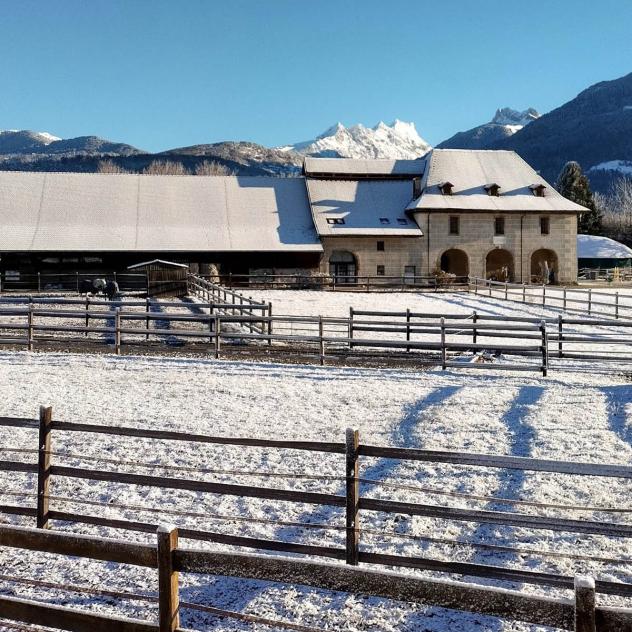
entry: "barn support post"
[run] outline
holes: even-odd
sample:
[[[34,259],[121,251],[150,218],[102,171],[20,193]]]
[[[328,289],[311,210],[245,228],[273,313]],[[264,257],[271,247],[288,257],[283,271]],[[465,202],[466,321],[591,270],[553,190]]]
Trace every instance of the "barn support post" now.
[[[325,347],[324,334],[323,317],[319,315],[318,320],[319,342],[320,364],[323,367],[325,363]]]
[[[158,577],[159,617],[159,632],[175,632],[179,627],[179,573],[174,568],[174,554],[178,545],[178,528],[167,526],[159,526],[157,530],[157,555]]]
[[[593,578],[588,576],[576,576],[574,580],[575,600],[575,632],[596,632],[596,607],[595,582]]]
[[[29,301],[27,321],[27,347],[28,351],[33,351],[33,338],[34,334],[33,325],[33,300],[31,296],[29,296]]]
[[[347,427],[346,432],[346,564],[357,566],[359,562],[359,531],[360,527],[359,510],[359,431]]]
[[[548,350],[548,337],[546,327],[546,323],[543,319],[540,324],[542,343],[542,369],[543,377],[546,377],[548,373],[548,365],[549,361]]]
[[[76,274],[76,291],[79,296],[80,293],[80,286],[79,273],[78,271],[74,274]]]
[[[477,328],[473,326],[472,333],[472,340],[473,344],[477,344]],[[472,319],[473,325],[477,325],[476,324],[478,320],[478,315],[476,310],[474,310],[472,315]]]
[[[49,498],[51,454],[52,412],[52,408],[41,406],[39,413],[38,461],[37,493],[36,526],[43,529],[49,528]]]
[[[115,335],[115,351],[116,355],[120,355],[121,351],[121,318],[120,307],[115,307],[115,329],[114,333]]]
[[[561,358],[563,357],[563,316],[560,314],[558,317],[558,357]]]
[[[411,337],[410,326],[411,318],[410,314],[410,310],[411,309],[407,308],[406,313],[406,338],[407,342],[410,342]],[[406,349],[407,352],[410,352],[411,349],[410,346],[407,346]]]
[[[41,272],[38,271],[37,273],[38,285],[38,292],[41,292]]]
[[[441,337],[441,362],[442,370],[445,370],[447,367],[446,339],[445,322],[445,318],[441,317],[440,323],[441,331],[440,335]]]

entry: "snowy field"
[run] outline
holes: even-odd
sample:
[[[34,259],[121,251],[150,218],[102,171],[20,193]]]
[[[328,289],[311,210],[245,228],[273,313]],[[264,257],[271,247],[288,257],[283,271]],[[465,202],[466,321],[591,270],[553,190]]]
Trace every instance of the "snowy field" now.
[[[632,462],[632,386],[623,375],[557,371],[545,380],[536,375],[487,373],[326,368],[189,359],[0,352],[1,415],[36,417],[39,404],[52,405],[55,419],[168,429],[228,436],[342,441],[346,426],[357,427],[366,443],[625,464]],[[581,572],[612,581],[632,582],[632,542],[599,536],[560,533],[363,512],[362,527],[382,533],[362,536],[364,550],[467,561],[572,575]],[[304,588],[203,576],[181,575],[182,600],[309,625],[322,630],[444,632],[545,630],[537,627],[439,609]],[[220,521],[210,515],[236,516],[267,520],[343,524],[341,511],[292,504],[56,478],[50,493],[102,504],[86,506],[53,500],[52,509],[171,524],[267,538],[342,546],[342,532],[313,530],[262,522]],[[362,477],[452,492],[590,507],[584,510],[538,509],[521,505],[518,511],[629,524],[629,513],[608,513],[608,507],[628,508],[632,482],[394,461],[364,458]],[[341,476],[344,471],[341,456],[216,447],[56,432],[52,450],[83,456],[54,458],[57,464],[118,469],[115,465],[93,461],[98,456],[136,462],[119,470],[170,476],[178,475],[164,466]],[[31,553],[0,550],[0,574],[149,594],[156,593],[156,573],[144,569]],[[155,617],[155,609],[142,604],[0,582],[2,593],[144,618]],[[476,508],[509,510],[497,502],[377,486],[363,486],[363,494],[389,499]],[[278,313],[302,310],[317,299],[333,314],[348,310],[350,295],[319,293],[305,301],[299,293],[269,293]],[[387,296],[390,310],[406,306],[471,311],[472,296],[462,295]],[[419,540],[395,534],[500,545],[604,559],[576,559],[519,554]],[[199,612],[183,611],[182,627],[201,630],[266,630],[272,628],[210,618]],[[335,480],[271,479],[270,486],[341,493],[344,483]],[[33,447],[37,441],[34,430],[0,429],[2,449]],[[33,476],[0,472],[2,493],[34,490]],[[182,473],[208,480],[260,485],[260,478],[206,473]],[[56,523],[56,529],[113,536],[122,534],[104,528]],[[1,503],[33,506],[34,498],[0,497]],[[368,305],[376,296],[352,294],[354,307]],[[33,455],[4,452],[1,458],[31,460]],[[2,516],[8,523],[29,525],[33,519]],[[124,538],[145,542],[150,536],[126,531]],[[112,504],[141,505],[143,510],[120,509]],[[218,546],[184,540],[184,546]],[[178,516],[177,512],[195,512],[206,517]],[[163,516],[146,508],[162,509]]]

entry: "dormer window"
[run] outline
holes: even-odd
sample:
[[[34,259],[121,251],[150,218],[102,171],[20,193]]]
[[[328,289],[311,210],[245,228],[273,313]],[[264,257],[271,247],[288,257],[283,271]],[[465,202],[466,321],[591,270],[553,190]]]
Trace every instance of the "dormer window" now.
[[[344,218],[339,218],[329,217],[327,218],[326,219],[328,224],[333,225],[343,225],[346,223],[345,222]]]
[[[454,185],[451,182],[447,181],[439,184],[438,187],[442,194],[445,195],[452,195],[452,190]]]
[[[390,219],[386,217],[380,217],[380,223],[384,225],[389,224],[390,224]]]
[[[500,190],[501,186],[496,183],[490,183],[484,186],[484,187],[487,192],[488,195],[498,197],[500,194]]]
[[[544,184],[538,183],[540,184],[534,184],[529,187],[532,191],[534,196],[539,197],[545,197],[545,191],[546,187]]]
[[[408,224],[408,220],[405,218],[398,218],[397,221],[399,225],[406,225]]]

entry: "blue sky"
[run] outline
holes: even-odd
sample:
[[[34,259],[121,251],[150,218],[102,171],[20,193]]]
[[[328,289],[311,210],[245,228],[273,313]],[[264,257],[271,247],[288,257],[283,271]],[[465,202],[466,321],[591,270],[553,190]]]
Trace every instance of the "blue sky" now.
[[[185,0],[0,0],[0,129],[36,129],[67,137],[92,134],[129,143],[151,151],[221,140],[247,140],[272,145],[309,139],[336,122],[373,124],[398,118],[415,122],[421,135],[432,144],[490,119],[497,107],[534,108],[544,112],[562,104],[593,83],[632,72],[632,3],[628,0],[572,1],[404,0]]]

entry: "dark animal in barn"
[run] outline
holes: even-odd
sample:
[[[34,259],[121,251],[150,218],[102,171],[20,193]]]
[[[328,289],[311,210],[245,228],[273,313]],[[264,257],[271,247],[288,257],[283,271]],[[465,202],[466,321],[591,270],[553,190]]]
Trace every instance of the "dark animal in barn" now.
[[[120,296],[119,284],[115,281],[111,280],[106,283],[105,291],[104,291],[107,297],[110,301]]]
[[[88,279],[85,279],[81,281],[80,286],[79,293],[82,295],[87,295],[93,292],[93,284],[92,280]]]

